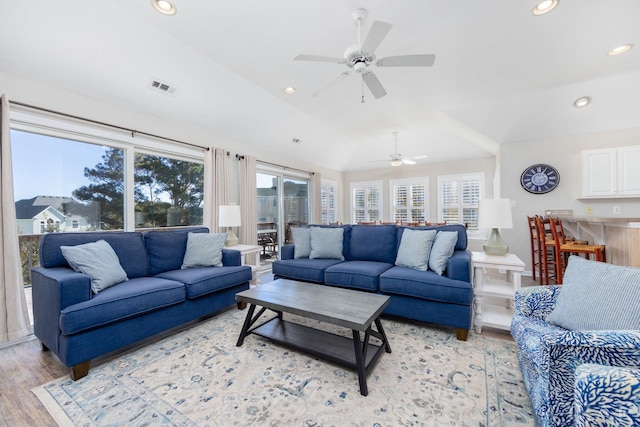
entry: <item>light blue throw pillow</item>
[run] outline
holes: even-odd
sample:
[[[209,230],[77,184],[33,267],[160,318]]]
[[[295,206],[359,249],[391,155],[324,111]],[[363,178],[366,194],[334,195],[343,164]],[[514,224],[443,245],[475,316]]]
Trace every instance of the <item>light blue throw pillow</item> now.
[[[453,255],[458,237],[458,233],[455,231],[438,231],[432,246],[429,261],[429,268],[439,275],[443,274],[447,267],[449,258]]]
[[[109,287],[128,280],[126,273],[120,264],[119,259],[117,255],[109,243],[104,240],[97,240],[99,241],[73,246],[61,246],[60,248],[64,257],[74,270],[87,275],[91,278],[91,285],[92,291],[96,294]]]
[[[291,230],[294,246],[295,244],[294,253],[294,259],[305,258],[309,258],[311,250],[310,235],[310,228],[300,228],[292,227]]]
[[[563,278],[563,283],[553,311],[547,316],[546,321],[569,330],[640,330],[640,268],[626,267],[588,260],[577,256],[570,256],[567,268]]]
[[[309,258],[314,259],[335,259],[344,260],[343,251],[343,236],[344,232],[343,228],[310,227],[310,246],[311,248]]]
[[[395,263],[395,265],[407,267],[423,271],[427,271],[432,245],[437,234],[437,230],[420,230],[404,229]]]
[[[223,266],[222,259],[222,251],[227,237],[227,233],[193,233],[189,232],[188,235],[186,250],[181,269],[200,267],[207,267],[214,266],[219,267]]]

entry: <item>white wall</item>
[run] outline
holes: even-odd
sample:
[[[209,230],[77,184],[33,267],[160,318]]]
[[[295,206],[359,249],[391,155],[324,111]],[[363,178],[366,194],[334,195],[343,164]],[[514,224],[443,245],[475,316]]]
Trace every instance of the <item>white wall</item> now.
[[[590,149],[636,145],[640,145],[640,127],[636,128],[589,134],[539,141],[502,145],[500,171],[502,197],[515,201],[516,205],[512,210],[515,228],[508,230],[502,230],[502,235],[511,252],[519,256],[527,265],[526,270],[531,271],[531,260],[530,241],[526,217],[536,214],[544,215],[546,209],[572,209],[575,215],[587,215],[587,207],[592,207],[592,216],[614,217],[612,210],[614,205],[621,207],[621,214],[615,216],[640,218],[640,198],[624,199],[598,199],[580,200],[581,170],[581,162],[580,151]],[[520,176],[524,169],[536,163],[546,163],[557,169],[560,175],[559,185],[550,193],[539,195],[529,193],[520,186]]]

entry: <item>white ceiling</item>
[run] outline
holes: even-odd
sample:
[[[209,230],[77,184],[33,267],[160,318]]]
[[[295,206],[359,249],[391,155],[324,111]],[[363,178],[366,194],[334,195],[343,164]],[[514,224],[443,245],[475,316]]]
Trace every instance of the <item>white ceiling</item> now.
[[[154,10],[148,0],[79,1],[75,0],[37,1],[0,0],[0,71],[91,97],[126,109],[209,130],[214,134],[338,170],[351,170],[390,167],[387,163],[370,163],[394,152],[392,132],[399,131],[399,151],[406,157],[429,155],[421,164],[494,155],[497,145],[640,126],[640,0],[561,0],[557,8],[544,16],[531,15],[537,0],[310,0],[174,0],[179,13],[167,17]],[[362,29],[365,35],[374,19],[395,25],[376,51],[378,57],[425,53],[436,54],[434,67],[373,68],[389,95],[377,100],[364,88],[365,103],[361,103],[362,82],[353,74],[317,98],[311,95],[347,68],[337,64],[293,61],[298,53],[341,57],[345,49],[358,40],[352,13],[356,8],[366,8],[369,16]],[[174,95],[161,94],[148,88],[153,78],[177,87]],[[627,54],[611,57],[606,54],[611,48],[628,43],[636,44]],[[593,103],[585,109],[572,108],[573,100],[586,95],[593,97]],[[287,95],[281,90],[288,85],[298,88],[298,94]],[[303,141],[294,146],[292,138]]]

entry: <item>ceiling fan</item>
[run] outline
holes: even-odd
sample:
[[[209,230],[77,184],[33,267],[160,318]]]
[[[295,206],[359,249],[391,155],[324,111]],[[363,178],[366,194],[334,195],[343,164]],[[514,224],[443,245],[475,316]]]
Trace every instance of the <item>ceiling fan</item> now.
[[[380,67],[419,66],[432,66],[435,60],[435,55],[431,54],[403,55],[377,58],[375,52],[378,47],[392,27],[392,24],[382,21],[374,21],[364,41],[361,41],[361,27],[367,16],[366,10],[358,9],[353,12],[353,18],[358,27],[358,42],[346,49],[343,58],[302,54],[297,55],[294,60],[303,61],[326,62],[346,65],[349,69],[340,74],[332,80],[323,88],[312,95],[316,97],[348,76],[354,71],[361,75],[363,81],[376,99],[384,97],[387,93],[377,77],[369,67],[373,64]]]
[[[370,162],[390,162],[390,166],[397,167],[403,165],[403,164],[408,165],[416,165],[416,160],[421,159],[428,157],[426,155],[416,156],[411,159],[405,158],[398,152],[398,138],[399,132],[396,131],[391,134],[394,136],[395,144],[395,150],[393,154],[390,154],[390,160],[374,160]]]

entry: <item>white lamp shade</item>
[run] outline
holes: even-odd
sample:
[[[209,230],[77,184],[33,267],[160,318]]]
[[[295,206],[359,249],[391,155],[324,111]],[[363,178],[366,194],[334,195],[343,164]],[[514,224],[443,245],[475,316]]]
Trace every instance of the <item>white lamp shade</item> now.
[[[236,227],[241,225],[241,215],[240,206],[236,205],[221,205],[219,208],[219,221],[218,225],[221,227]]]
[[[478,224],[479,228],[513,228],[511,208],[511,203],[509,199],[484,199],[479,201],[479,213]]]

